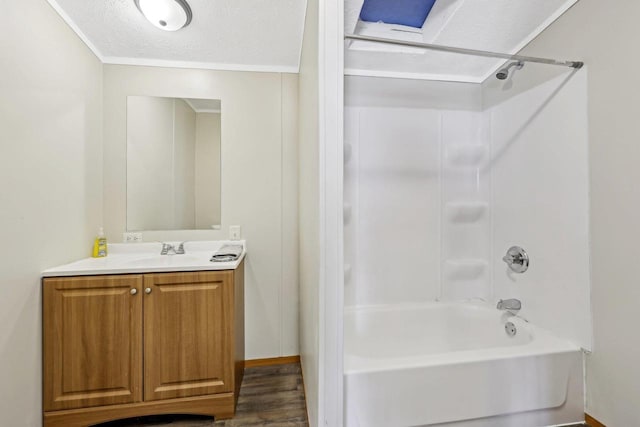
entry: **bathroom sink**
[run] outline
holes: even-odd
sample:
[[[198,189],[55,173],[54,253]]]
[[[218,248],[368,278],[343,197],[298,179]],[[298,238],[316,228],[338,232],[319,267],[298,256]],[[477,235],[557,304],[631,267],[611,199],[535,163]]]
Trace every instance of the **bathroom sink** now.
[[[194,255],[150,255],[123,261],[122,264],[130,267],[161,266],[179,265],[199,263],[207,261],[211,254],[205,253],[204,254]]]
[[[110,244],[108,256],[100,258],[87,258],[43,271],[43,277],[77,276],[82,275],[142,273],[165,272],[196,271],[209,271],[235,269],[242,261],[244,254],[237,260],[226,262],[210,262],[212,255],[226,244],[240,244],[244,246],[244,241],[196,241],[184,243],[185,254],[161,255],[162,244],[157,242],[129,244]],[[174,243],[174,248],[180,245]]]

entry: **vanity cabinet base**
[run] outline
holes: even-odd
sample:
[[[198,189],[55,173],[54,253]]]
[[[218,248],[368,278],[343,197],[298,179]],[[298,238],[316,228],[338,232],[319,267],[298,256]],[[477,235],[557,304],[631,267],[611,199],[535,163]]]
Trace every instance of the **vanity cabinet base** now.
[[[221,394],[157,401],[96,407],[49,412],[44,412],[44,427],[85,427],[109,421],[134,417],[153,415],[180,414],[214,416],[216,420],[232,418],[235,411],[234,393],[222,393]]]
[[[154,273],[69,277],[47,277],[43,281],[43,418],[45,427],[86,427],[109,421],[149,415],[179,414],[204,415],[222,419],[233,417],[244,373],[244,262],[232,270]]]

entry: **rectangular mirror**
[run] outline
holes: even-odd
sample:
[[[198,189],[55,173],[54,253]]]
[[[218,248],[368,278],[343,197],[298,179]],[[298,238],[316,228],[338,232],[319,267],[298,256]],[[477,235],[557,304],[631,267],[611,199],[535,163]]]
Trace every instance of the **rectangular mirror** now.
[[[221,222],[221,101],[212,99],[195,99],[142,96],[127,96],[127,231],[219,229]]]

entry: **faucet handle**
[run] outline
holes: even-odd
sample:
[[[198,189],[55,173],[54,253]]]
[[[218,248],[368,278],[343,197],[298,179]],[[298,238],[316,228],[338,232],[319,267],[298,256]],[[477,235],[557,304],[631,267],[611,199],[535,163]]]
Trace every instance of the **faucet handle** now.
[[[161,255],[167,255],[170,250],[174,250],[173,246],[171,244],[165,243],[163,241],[162,246]]]
[[[528,269],[529,265],[529,259],[528,255],[525,250],[520,247],[516,246],[511,246],[508,250],[506,255],[502,259],[509,267],[513,271],[517,273],[524,273]]]
[[[185,254],[184,243],[187,243],[185,242],[181,242],[176,250],[176,254]]]

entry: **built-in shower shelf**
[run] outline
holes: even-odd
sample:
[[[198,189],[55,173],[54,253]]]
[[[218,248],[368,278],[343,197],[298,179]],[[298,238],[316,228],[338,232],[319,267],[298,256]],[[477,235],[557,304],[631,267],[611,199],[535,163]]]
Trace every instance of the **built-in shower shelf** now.
[[[487,261],[482,259],[450,259],[445,261],[445,275],[449,280],[456,281],[466,281],[481,279],[487,270],[488,266]]]
[[[344,264],[344,279],[345,283],[349,282],[351,277],[352,269],[352,268],[351,264]]]
[[[345,141],[343,145],[343,162],[346,166],[349,163],[352,157],[352,153],[353,149],[351,143]]]
[[[488,149],[488,147],[484,145],[472,144],[460,144],[447,147],[446,156],[447,162],[449,166],[458,167],[479,167],[486,156]]]
[[[343,206],[343,215],[344,225],[348,224],[351,220],[352,214],[352,207],[349,203],[344,203]]]
[[[488,203],[480,201],[456,201],[454,202],[450,202],[446,204],[446,218],[452,223],[465,224],[478,222],[486,217],[488,210]]]

